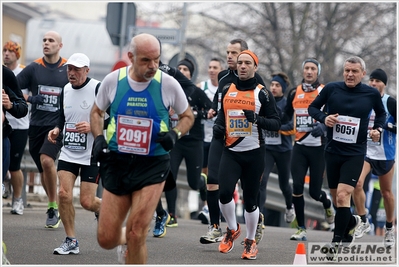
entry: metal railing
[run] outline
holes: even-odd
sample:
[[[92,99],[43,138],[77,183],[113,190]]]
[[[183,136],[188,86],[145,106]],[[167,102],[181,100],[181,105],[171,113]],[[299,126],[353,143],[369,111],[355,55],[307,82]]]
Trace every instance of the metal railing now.
[[[270,173],[270,175],[267,186],[267,198],[265,206],[270,209],[285,213],[285,202],[281,191],[279,187],[278,179],[278,175],[274,173]],[[304,194],[305,202],[305,215],[308,219],[312,219],[322,221],[324,220],[324,210],[321,203],[314,200],[309,196],[309,191],[308,184],[305,184]],[[32,158],[29,153],[28,149],[25,149],[21,164],[21,169],[24,175],[24,184],[23,188],[22,197],[25,203],[27,203],[26,199],[27,197],[26,188],[28,184],[27,181],[29,171],[30,172],[37,172],[36,166]],[[187,182],[186,173],[186,167],[183,161],[180,167],[179,172],[177,179],[176,184],[179,190],[191,190]],[[79,182],[74,185],[79,187]],[[35,186],[40,186],[40,184],[35,184]]]

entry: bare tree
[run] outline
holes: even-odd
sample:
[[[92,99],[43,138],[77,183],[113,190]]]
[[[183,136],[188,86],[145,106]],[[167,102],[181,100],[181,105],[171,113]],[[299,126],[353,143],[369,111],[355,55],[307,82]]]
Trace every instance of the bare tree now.
[[[337,80],[342,80],[342,65],[345,58],[351,55],[361,56],[365,60],[368,74],[375,68],[382,68],[387,72],[389,79],[388,93],[396,97],[396,73],[397,25],[396,2],[379,3],[340,2],[334,3],[326,3],[236,2],[194,3],[189,4],[189,19],[186,33],[187,41],[186,49],[196,56],[201,66],[201,72],[206,75],[206,65],[210,57],[217,55],[225,59],[225,50],[229,41],[234,38],[243,38],[247,41],[251,49],[257,53],[260,58],[260,67],[259,72],[265,80],[269,81],[271,73],[282,70],[288,74],[293,85],[300,83],[302,78],[301,67],[302,61],[308,57],[314,57],[322,64],[322,70],[320,81],[324,83]],[[178,27],[181,20],[181,4],[174,4],[169,7],[170,12],[163,11],[160,15],[162,19]]]

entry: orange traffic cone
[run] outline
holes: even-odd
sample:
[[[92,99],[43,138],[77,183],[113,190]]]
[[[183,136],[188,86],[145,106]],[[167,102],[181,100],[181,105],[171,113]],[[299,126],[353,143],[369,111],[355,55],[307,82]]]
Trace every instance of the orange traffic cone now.
[[[301,242],[297,244],[296,252],[294,260],[293,265],[307,265],[306,253],[305,248],[305,244]]]

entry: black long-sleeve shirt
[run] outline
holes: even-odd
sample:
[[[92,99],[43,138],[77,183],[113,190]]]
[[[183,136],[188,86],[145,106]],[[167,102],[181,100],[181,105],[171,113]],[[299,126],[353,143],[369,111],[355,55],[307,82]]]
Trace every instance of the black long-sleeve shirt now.
[[[36,60],[24,68],[17,76],[18,83],[20,84],[21,88],[27,88],[33,96],[40,94],[44,96],[44,104],[35,104],[31,105],[30,126],[55,126],[58,122],[59,98],[63,87],[68,83],[66,59],[61,57],[57,62],[53,64],[47,63],[43,57]]]
[[[192,127],[186,135],[181,138],[182,141],[189,140],[197,140],[202,141],[204,138],[204,129],[201,120],[207,119],[207,113],[211,107],[212,103],[209,99],[204,91],[199,88],[189,79],[181,73],[178,69],[162,63],[160,63],[159,69],[175,78],[179,83],[182,87],[185,93],[190,106],[191,106],[195,115],[195,119],[194,123]]]
[[[3,65],[3,88],[13,104],[12,109],[6,110],[3,106],[3,111],[6,111],[16,118],[21,118],[27,115],[28,111],[28,106],[24,98],[23,94],[21,90],[18,82],[12,70],[7,67]]]
[[[3,65],[3,79],[2,83],[3,87],[2,87],[12,103],[12,108],[7,111],[3,105],[2,107],[3,115],[5,117],[6,111],[16,118],[21,118],[27,115],[28,111],[28,106],[24,98],[21,90],[17,80],[13,72],[7,67]],[[7,137],[12,132],[12,128],[8,121],[6,116],[2,124],[2,128],[3,138]]]
[[[333,114],[348,116],[360,119],[356,143],[344,143],[333,139],[333,131],[334,127],[327,127],[327,143],[325,147],[326,151],[331,153],[348,156],[361,155],[365,155],[367,147],[367,137],[369,120],[372,109],[375,111],[375,117],[373,129],[379,128],[384,126],[386,118],[386,113],[378,90],[365,84],[360,83],[352,88],[347,87],[344,82],[332,82],[327,84],[315,99],[309,106],[308,111],[309,115],[318,121],[324,123],[327,116]],[[324,112],[319,109],[325,104]]]

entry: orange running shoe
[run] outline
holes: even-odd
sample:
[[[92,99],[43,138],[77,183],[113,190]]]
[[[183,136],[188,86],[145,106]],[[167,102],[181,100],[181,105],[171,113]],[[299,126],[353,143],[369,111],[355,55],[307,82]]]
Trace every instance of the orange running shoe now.
[[[241,257],[243,259],[248,259],[252,260],[256,259],[256,258],[258,251],[257,245],[255,241],[256,240],[252,240],[245,238],[244,243],[244,251]]]
[[[239,237],[241,232],[240,226],[237,222],[237,230],[230,230],[227,226],[227,231],[223,238],[223,239],[219,245],[219,251],[222,253],[228,253],[233,249],[234,245],[234,240],[235,240]]]

